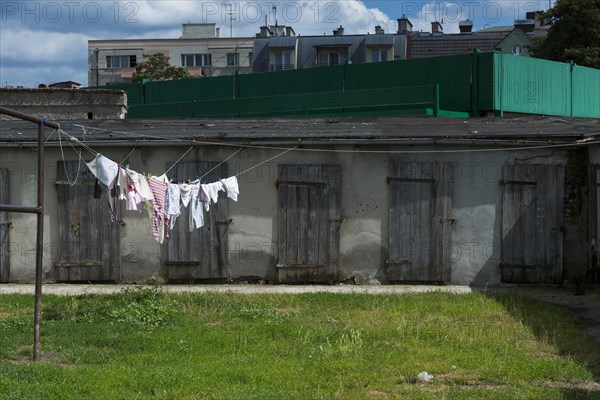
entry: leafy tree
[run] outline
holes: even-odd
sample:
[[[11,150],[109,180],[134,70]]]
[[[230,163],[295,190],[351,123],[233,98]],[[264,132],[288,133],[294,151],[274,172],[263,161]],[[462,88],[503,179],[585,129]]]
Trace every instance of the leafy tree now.
[[[169,58],[162,53],[158,53],[147,56],[145,61],[136,65],[132,80],[133,83],[138,83],[144,80],[154,81],[163,80],[173,80],[190,78],[191,77],[187,69],[180,67],[171,66],[169,62]]]
[[[600,68],[600,0],[557,0],[553,8],[549,9],[542,17],[547,19],[551,26],[545,39],[534,41],[529,53],[535,57],[564,62],[574,61],[578,65]]]

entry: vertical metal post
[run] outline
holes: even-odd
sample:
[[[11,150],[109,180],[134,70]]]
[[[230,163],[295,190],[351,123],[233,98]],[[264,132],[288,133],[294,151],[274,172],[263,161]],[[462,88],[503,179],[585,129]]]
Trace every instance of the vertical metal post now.
[[[40,319],[41,309],[42,287],[42,267],[44,219],[44,185],[45,181],[44,174],[44,119],[42,118],[38,124],[38,172],[37,177],[38,181],[37,196],[39,212],[37,216],[36,259],[35,296],[34,319],[34,334],[33,361],[39,361],[40,357]]]
[[[8,115],[16,118],[35,123],[38,125],[38,170],[37,177],[38,181],[37,196],[38,203],[36,207],[28,206],[24,206],[0,204],[0,211],[27,213],[33,213],[37,214],[36,258],[35,273],[35,296],[34,319],[34,334],[33,361],[39,361],[40,357],[40,322],[42,291],[42,267],[43,255],[44,189],[45,180],[44,173],[44,125],[58,130],[61,126],[54,122],[46,121],[45,118],[39,118],[0,106],[0,114]]]

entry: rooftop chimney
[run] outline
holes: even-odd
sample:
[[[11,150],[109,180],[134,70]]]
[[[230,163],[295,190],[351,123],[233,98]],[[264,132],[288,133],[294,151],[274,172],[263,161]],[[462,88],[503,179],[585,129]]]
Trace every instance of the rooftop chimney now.
[[[434,21],[430,23],[432,27],[431,30],[432,34],[435,35],[443,34],[443,28],[440,22],[436,21]]]
[[[520,20],[515,20],[514,25],[515,28],[519,28],[520,29],[524,32],[526,33],[533,32],[535,28],[535,21],[530,19],[518,19]]]
[[[459,27],[460,33],[471,33],[472,31],[473,23],[471,20],[467,19],[468,20],[459,21]]]
[[[380,35],[385,33],[381,26],[377,25],[379,26],[375,26],[375,34]]]
[[[333,36],[343,36],[344,32],[344,29],[341,24],[340,27],[333,31]]]
[[[412,29],[413,25],[405,15],[403,15],[402,18],[398,19],[398,32],[396,33],[403,35],[407,35],[412,33]]]
[[[267,38],[271,36],[271,33],[268,26],[261,26],[260,29],[260,33],[256,37]]]
[[[220,28],[217,28],[215,23],[183,23],[182,26],[182,34],[181,39],[187,39],[210,38],[214,38],[219,37]]]
[[[542,18],[543,12],[544,11],[533,11],[531,12],[527,12],[526,15],[526,19],[533,20],[535,25],[535,29],[538,29],[542,27],[547,25],[547,22],[545,18]]]

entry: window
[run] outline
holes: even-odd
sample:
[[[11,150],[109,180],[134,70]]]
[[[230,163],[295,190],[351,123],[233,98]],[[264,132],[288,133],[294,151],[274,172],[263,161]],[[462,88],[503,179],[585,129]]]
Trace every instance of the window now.
[[[330,52],[326,53],[320,53],[318,57],[318,66],[325,66],[340,65],[346,63],[348,58],[347,53],[337,52]]]
[[[290,64],[291,59],[291,55],[290,52],[278,52],[275,54],[276,64],[280,65],[285,64]]]
[[[253,52],[249,52],[248,55],[249,65],[250,67],[253,66]]]
[[[203,67],[212,66],[212,54],[181,54],[181,67],[195,67],[199,66]]]
[[[239,53],[227,53],[227,66],[239,66]]]
[[[132,67],[136,66],[137,62],[135,55],[123,55],[119,56],[106,56],[106,64],[107,68],[123,68]]]
[[[388,59],[388,50],[386,49],[374,49],[371,51],[372,57],[372,61],[375,62],[387,61]]]
[[[271,71],[290,70],[294,67],[291,62],[291,52],[287,51],[280,51],[275,53],[275,63],[271,65]]]

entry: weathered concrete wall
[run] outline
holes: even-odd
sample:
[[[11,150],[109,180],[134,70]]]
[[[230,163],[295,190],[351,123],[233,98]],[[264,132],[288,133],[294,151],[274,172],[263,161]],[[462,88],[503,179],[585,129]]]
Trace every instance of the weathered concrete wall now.
[[[540,150],[525,150],[516,152],[396,154],[308,152],[291,152],[240,176],[240,197],[237,203],[229,200],[229,216],[233,221],[227,229],[229,243],[228,258],[232,278],[252,276],[272,280],[277,278],[275,263],[277,259],[278,211],[276,182],[279,163],[324,164],[337,164],[341,166],[341,216],[346,220],[341,224],[340,241],[340,279],[355,276],[364,276],[386,282],[385,261],[388,257],[389,194],[386,179],[391,158],[398,158],[404,161],[426,161],[453,162],[455,168],[452,215],[457,221],[452,226],[452,284],[498,284],[500,280],[500,254],[502,214],[502,169],[506,162],[557,163],[567,165],[566,153]],[[114,266],[115,280],[125,282],[146,282],[154,276],[165,274],[167,244],[160,245],[153,240],[150,220],[147,214],[127,211],[122,203],[120,234],[120,264]],[[29,148],[0,148],[0,168],[8,169],[11,204],[35,205],[36,200],[35,169],[36,152]],[[11,229],[11,282],[32,282],[34,275],[35,245],[35,216],[14,213],[11,218],[15,226]],[[57,209],[56,162],[62,158],[58,148],[48,148],[46,158],[46,198],[44,271],[46,280],[54,280],[53,264],[58,260],[59,239]],[[128,161],[132,169],[161,175],[167,162],[176,161],[186,150],[185,146],[171,147],[141,147],[133,151]],[[227,163],[231,175],[239,173],[277,154],[277,150],[245,149]],[[184,161],[220,161],[230,156],[235,149],[209,146],[195,149],[184,157]],[[411,147],[371,145],[360,146],[360,150],[433,150],[452,149],[441,145]],[[130,152],[131,147],[95,148],[111,159],[122,159]],[[352,150],[356,147],[339,145],[326,148]],[[66,157],[76,159],[70,150]]]
[[[39,117],[56,120],[114,119],[125,119],[127,108],[127,94],[123,91],[105,90],[53,89],[14,89],[0,88],[0,105],[21,112]],[[0,120],[11,118],[4,115],[0,115]]]

